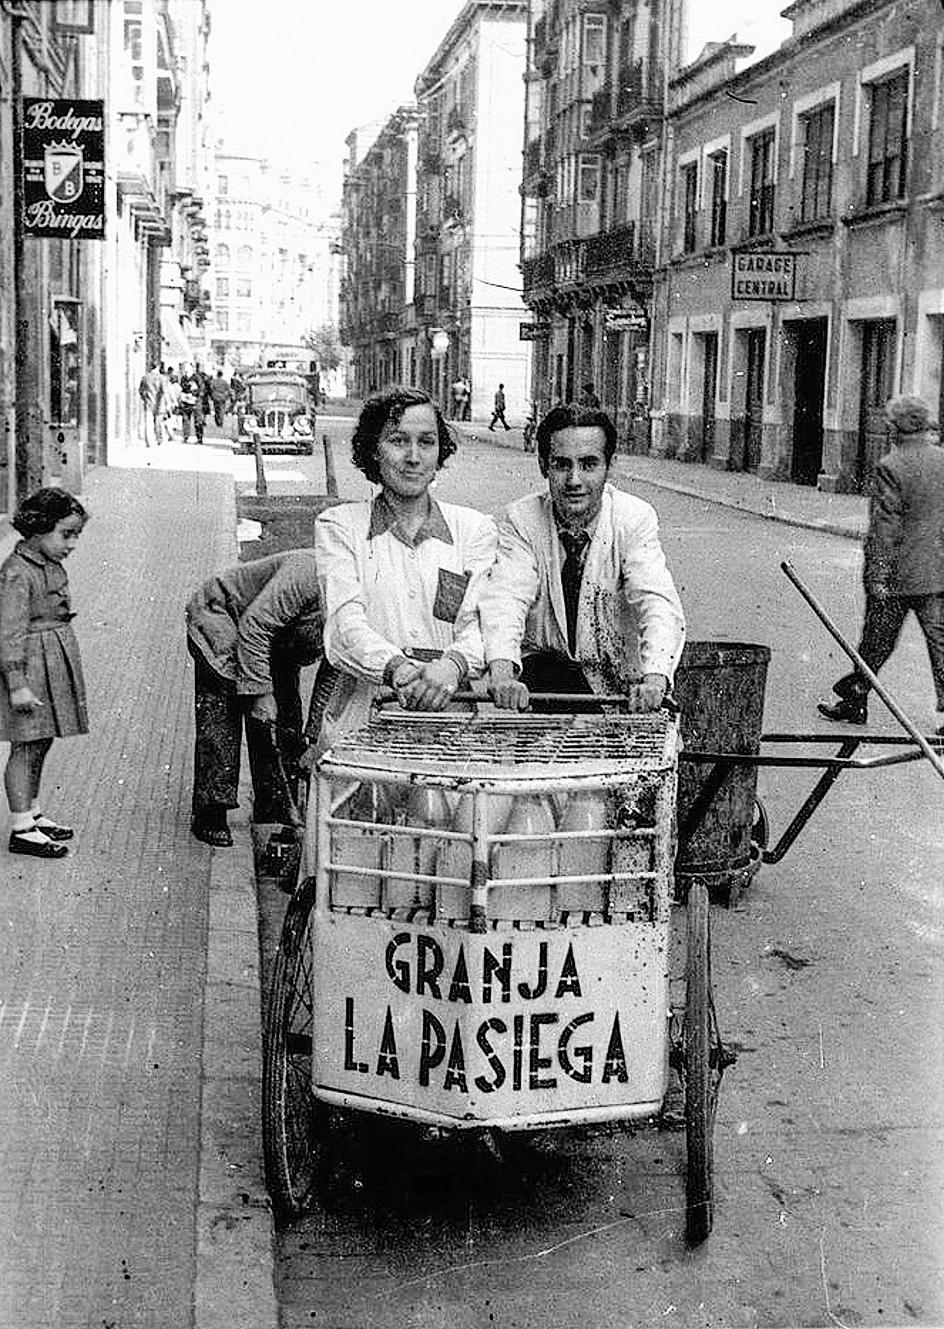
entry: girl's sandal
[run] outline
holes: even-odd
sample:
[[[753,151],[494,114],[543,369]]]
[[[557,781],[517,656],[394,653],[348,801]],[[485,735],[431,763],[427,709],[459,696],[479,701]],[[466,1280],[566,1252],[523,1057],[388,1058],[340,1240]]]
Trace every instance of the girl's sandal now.
[[[196,817],[191,822],[191,832],[195,838],[213,847],[231,847],[233,843],[233,837],[228,827],[209,824]]]
[[[34,832],[15,832],[11,832],[8,846],[9,852],[49,859],[58,859],[64,857],[68,852],[67,847],[45,836],[42,840],[33,838]]]

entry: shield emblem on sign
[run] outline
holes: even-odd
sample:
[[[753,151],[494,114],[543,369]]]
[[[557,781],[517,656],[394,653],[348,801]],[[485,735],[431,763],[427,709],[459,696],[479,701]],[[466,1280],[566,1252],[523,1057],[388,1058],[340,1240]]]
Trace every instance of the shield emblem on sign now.
[[[44,170],[44,181],[47,194],[56,201],[62,203],[71,203],[81,195],[84,185],[83,162],[83,148],[79,145],[74,143],[48,144],[45,149]]]

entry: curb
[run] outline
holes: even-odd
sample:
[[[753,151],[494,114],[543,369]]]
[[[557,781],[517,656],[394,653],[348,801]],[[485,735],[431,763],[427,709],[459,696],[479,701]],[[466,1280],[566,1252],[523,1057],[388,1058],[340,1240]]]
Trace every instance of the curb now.
[[[261,1135],[261,1034],[260,965],[253,851],[248,821],[232,819],[234,848],[211,851],[208,948],[204,1011],[197,1223],[194,1329],[278,1329],[278,1311],[274,1288],[274,1224],[263,1171]]]
[[[842,538],[861,541],[866,531],[865,524],[861,528],[814,517],[802,517],[795,514],[767,511],[759,505],[746,504],[742,501],[722,495],[710,493],[695,486],[681,484],[675,481],[641,475],[630,470],[626,474],[635,482],[644,484],[743,513],[747,513],[766,520],[802,529],[808,529]],[[495,433],[491,440],[484,439],[481,434],[471,429],[462,433],[471,442],[486,443],[518,451],[517,441]],[[613,462],[618,468],[621,463],[628,465],[630,455],[617,452]]]

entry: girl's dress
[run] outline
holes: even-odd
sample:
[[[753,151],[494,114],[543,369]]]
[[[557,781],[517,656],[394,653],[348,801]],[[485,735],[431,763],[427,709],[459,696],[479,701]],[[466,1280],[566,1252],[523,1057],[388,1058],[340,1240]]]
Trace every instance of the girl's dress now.
[[[88,723],[85,687],[78,644],[70,622],[73,617],[65,568],[21,540],[0,569],[0,739],[21,742],[88,733]],[[10,691],[26,685],[43,704],[29,712],[15,712],[10,705]]]

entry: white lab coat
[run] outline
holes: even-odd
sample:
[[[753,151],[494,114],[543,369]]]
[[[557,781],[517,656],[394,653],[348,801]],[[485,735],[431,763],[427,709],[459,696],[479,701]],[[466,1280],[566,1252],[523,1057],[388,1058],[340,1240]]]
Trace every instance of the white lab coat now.
[[[682,607],[659,541],[657,514],[650,504],[607,483],[585,561],[578,605],[575,655],[569,653],[561,574],[562,552],[549,492],[531,494],[509,505],[499,519],[499,553],[479,605],[487,663],[507,658],[520,668],[522,653],[544,649],[577,661],[595,693],[623,692],[646,673],[659,673],[672,680],[684,644],[685,628]]]

